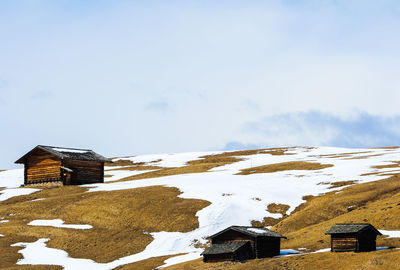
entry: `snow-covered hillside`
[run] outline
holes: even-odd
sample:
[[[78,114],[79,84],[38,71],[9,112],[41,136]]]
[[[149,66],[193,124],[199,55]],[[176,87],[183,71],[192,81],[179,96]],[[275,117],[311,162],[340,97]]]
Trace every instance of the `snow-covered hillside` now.
[[[68,269],[111,269],[121,265],[159,256],[183,254],[166,260],[164,266],[199,258],[202,251],[194,243],[205,243],[208,236],[231,225],[249,225],[254,220],[261,220],[265,217],[279,218],[283,215],[266,211],[266,206],[273,203],[290,205],[287,215],[304,202],[303,195],[317,195],[330,191],[339,191],[342,187],[331,188],[334,182],[353,180],[356,184],[385,179],[391,174],[400,173],[400,168],[376,168],[376,166],[389,165],[400,160],[400,149],[394,148],[370,149],[351,149],[324,147],[297,147],[287,149],[284,155],[273,155],[267,153],[239,156],[242,160],[227,165],[216,167],[206,172],[183,174],[152,178],[114,182],[123,178],[152,171],[124,170],[124,166],[114,167],[106,167],[107,174],[112,175],[104,184],[84,185],[91,192],[125,190],[158,185],[178,188],[182,193],[179,197],[205,200],[212,203],[198,212],[199,228],[186,233],[178,232],[148,232],[155,238],[142,252],[124,257],[108,263],[98,263],[88,259],[69,257],[65,251],[46,247],[46,239],[42,238],[32,243],[15,243],[15,246],[26,247],[20,251],[24,257],[17,264],[52,264],[61,265]],[[220,152],[192,153],[139,156],[120,158],[153,166],[166,167],[182,167],[189,161],[201,159],[202,156],[219,154]],[[41,189],[18,188],[23,182],[23,169],[0,172],[0,193],[0,202],[13,197],[37,192]],[[242,170],[270,164],[276,164],[297,161],[334,165],[323,169],[311,170],[288,170],[265,173],[251,173],[247,175],[238,175]]]

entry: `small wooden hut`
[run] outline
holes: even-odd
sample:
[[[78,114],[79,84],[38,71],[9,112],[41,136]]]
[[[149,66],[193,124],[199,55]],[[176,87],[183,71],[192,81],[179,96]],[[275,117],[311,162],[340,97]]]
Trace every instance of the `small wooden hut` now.
[[[88,149],[77,149],[38,145],[15,162],[16,163],[24,164],[24,185],[35,184],[53,182],[64,185],[74,185],[92,183],[100,183],[104,182],[104,162],[111,162],[110,160]]]
[[[286,237],[265,228],[261,228],[242,226],[232,226],[209,237],[211,240],[211,246],[202,253],[204,262],[229,261],[240,261],[257,258],[273,257],[280,254],[280,239]]]
[[[337,224],[331,227],[325,234],[331,235],[331,251],[337,252],[352,251],[358,252],[367,251],[372,251],[376,250],[376,236],[382,234],[370,224],[366,223],[360,223],[358,224]]]

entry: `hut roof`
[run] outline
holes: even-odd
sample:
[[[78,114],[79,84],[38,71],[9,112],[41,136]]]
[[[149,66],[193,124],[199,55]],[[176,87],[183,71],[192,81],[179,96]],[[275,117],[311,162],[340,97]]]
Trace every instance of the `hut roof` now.
[[[220,244],[213,244],[209,247],[203,251],[201,255],[216,254],[223,254],[230,253],[234,252],[248,243],[248,241],[236,241],[234,242],[228,242]]]
[[[336,234],[356,234],[360,233],[369,228],[373,230],[377,235],[381,235],[381,233],[374,227],[371,224],[367,223],[346,223],[344,224],[336,224],[329,229],[325,234],[331,234],[329,235]]]
[[[80,149],[70,148],[58,147],[50,146],[38,145],[22,157],[15,162],[16,163],[24,163],[25,159],[34,151],[38,149],[45,151],[61,159],[71,159],[88,161],[111,162],[111,161],[103,156],[100,155],[91,150],[87,149]]]
[[[227,231],[232,230],[248,235],[255,237],[262,236],[280,238],[286,238],[286,237],[275,232],[271,231],[266,228],[253,227],[247,226],[230,226],[224,230],[217,233],[211,236],[209,236],[209,238],[213,238]]]

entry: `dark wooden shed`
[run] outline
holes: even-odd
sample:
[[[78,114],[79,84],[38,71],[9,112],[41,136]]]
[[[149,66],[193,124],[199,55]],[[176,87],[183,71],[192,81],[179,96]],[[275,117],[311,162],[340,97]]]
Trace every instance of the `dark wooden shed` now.
[[[252,257],[253,252],[249,241],[238,241],[236,242],[229,242],[218,244],[214,244],[208,248],[202,253],[204,262],[232,261],[242,261],[247,260]]]
[[[280,239],[286,237],[265,228],[261,228],[242,226],[232,226],[209,237],[211,240],[211,246],[202,253],[204,262],[227,261],[227,260],[234,261],[240,261],[257,258],[273,257],[280,254]]]
[[[54,182],[65,185],[74,185],[92,183],[100,183],[104,182],[104,162],[111,162],[110,160],[88,149],[79,149],[58,147],[38,145],[15,162],[16,163],[24,164],[24,185],[43,183]]]
[[[337,252],[352,251],[358,252],[367,251],[372,251],[376,250],[376,236],[382,234],[370,224],[366,223],[359,223],[357,224],[337,224],[331,227],[325,234],[331,235],[331,251]]]

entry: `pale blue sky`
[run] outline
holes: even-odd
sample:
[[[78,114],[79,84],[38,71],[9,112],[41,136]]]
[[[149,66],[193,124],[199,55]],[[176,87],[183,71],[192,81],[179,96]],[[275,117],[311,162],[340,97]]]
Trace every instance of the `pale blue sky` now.
[[[11,168],[16,159],[37,144],[89,148],[107,156],[150,153],[197,151],[260,146],[323,145],[355,147],[400,145],[399,111],[400,89],[400,1],[390,1],[185,1],[8,1],[0,0],[0,168]]]

